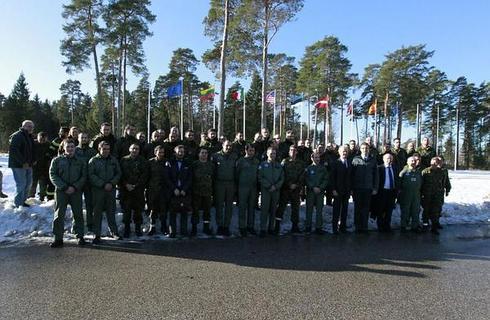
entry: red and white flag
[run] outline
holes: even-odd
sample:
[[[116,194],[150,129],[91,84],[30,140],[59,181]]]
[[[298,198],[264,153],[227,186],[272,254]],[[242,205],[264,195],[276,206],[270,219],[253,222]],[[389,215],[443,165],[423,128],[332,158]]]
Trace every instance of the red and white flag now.
[[[322,109],[328,109],[329,107],[329,95],[326,95],[326,96],[317,101],[314,106],[317,108]]]
[[[266,102],[268,103],[275,104],[276,98],[276,94],[275,90],[270,92],[269,92],[266,97]]]
[[[349,115],[353,116],[353,99],[351,99],[347,107],[347,115]]]

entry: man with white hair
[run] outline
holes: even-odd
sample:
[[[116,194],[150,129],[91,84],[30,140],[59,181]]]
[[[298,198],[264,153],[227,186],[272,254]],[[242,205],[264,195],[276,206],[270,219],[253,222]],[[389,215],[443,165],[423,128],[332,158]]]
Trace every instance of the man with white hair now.
[[[9,157],[8,165],[12,170],[16,186],[16,193],[14,201],[16,207],[30,207],[26,202],[32,182],[32,167],[35,160],[35,156],[33,151],[34,141],[32,134],[34,127],[34,123],[30,120],[24,120],[22,124],[21,128],[10,136]]]

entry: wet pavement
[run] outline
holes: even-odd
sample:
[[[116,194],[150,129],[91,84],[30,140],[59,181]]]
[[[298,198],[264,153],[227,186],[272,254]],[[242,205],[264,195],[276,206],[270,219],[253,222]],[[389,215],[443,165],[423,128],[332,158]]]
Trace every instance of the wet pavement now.
[[[441,236],[406,234],[380,234],[373,232],[368,235],[284,236],[278,237],[235,239],[209,239],[133,242],[106,241],[100,246],[79,247],[69,244],[61,249],[51,249],[44,244],[21,247],[0,247],[0,319],[490,319],[490,225],[447,226]]]

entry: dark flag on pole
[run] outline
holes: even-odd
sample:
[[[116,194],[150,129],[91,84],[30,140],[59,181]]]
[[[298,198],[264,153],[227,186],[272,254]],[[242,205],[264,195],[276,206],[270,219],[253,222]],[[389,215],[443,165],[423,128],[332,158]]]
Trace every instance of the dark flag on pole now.
[[[182,85],[182,81],[177,82],[179,83],[170,86],[167,90],[167,94],[168,98],[172,98],[174,97],[181,96],[183,91]]]

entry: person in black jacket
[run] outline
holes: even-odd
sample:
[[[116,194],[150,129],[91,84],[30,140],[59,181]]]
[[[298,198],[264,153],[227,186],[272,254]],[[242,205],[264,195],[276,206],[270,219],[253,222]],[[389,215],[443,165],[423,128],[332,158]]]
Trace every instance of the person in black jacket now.
[[[179,145],[174,148],[175,158],[169,161],[169,171],[168,169],[170,189],[172,194],[170,205],[170,219],[169,238],[176,238],[176,222],[177,214],[180,214],[180,232],[182,236],[187,236],[187,215],[192,211],[191,202],[192,168],[184,159],[185,155],[185,150],[183,145]]]
[[[35,161],[34,146],[34,141],[32,134],[34,127],[34,123],[30,120],[26,120],[22,122],[22,127],[17,132],[13,133],[10,137],[9,154],[8,167],[12,169],[13,174],[16,185],[16,194],[14,199],[14,203],[16,207],[24,206],[25,208],[30,206],[25,202],[28,196],[32,182],[32,166]]]
[[[346,224],[348,209],[348,203],[352,190],[351,186],[352,166],[348,158],[348,147],[344,146],[341,146],[338,152],[341,157],[331,163],[331,185],[333,197],[332,233],[337,234],[340,232],[347,233]],[[340,219],[340,226],[339,223],[339,217]]]
[[[393,209],[395,205],[395,201],[399,190],[399,170],[394,161],[394,156],[390,153],[385,153],[383,156],[383,164],[378,166],[378,171],[379,179],[377,196],[373,197],[374,207],[374,214],[376,217],[378,229],[379,232],[391,232],[391,218]]]
[[[354,217],[355,229],[357,233],[368,233],[368,223],[371,198],[372,195],[376,195],[377,191],[379,175],[378,177],[376,160],[375,156],[370,155],[370,146],[366,143],[362,143],[360,147],[361,155],[355,157],[352,161],[352,180],[351,184],[353,188],[354,210]]]

